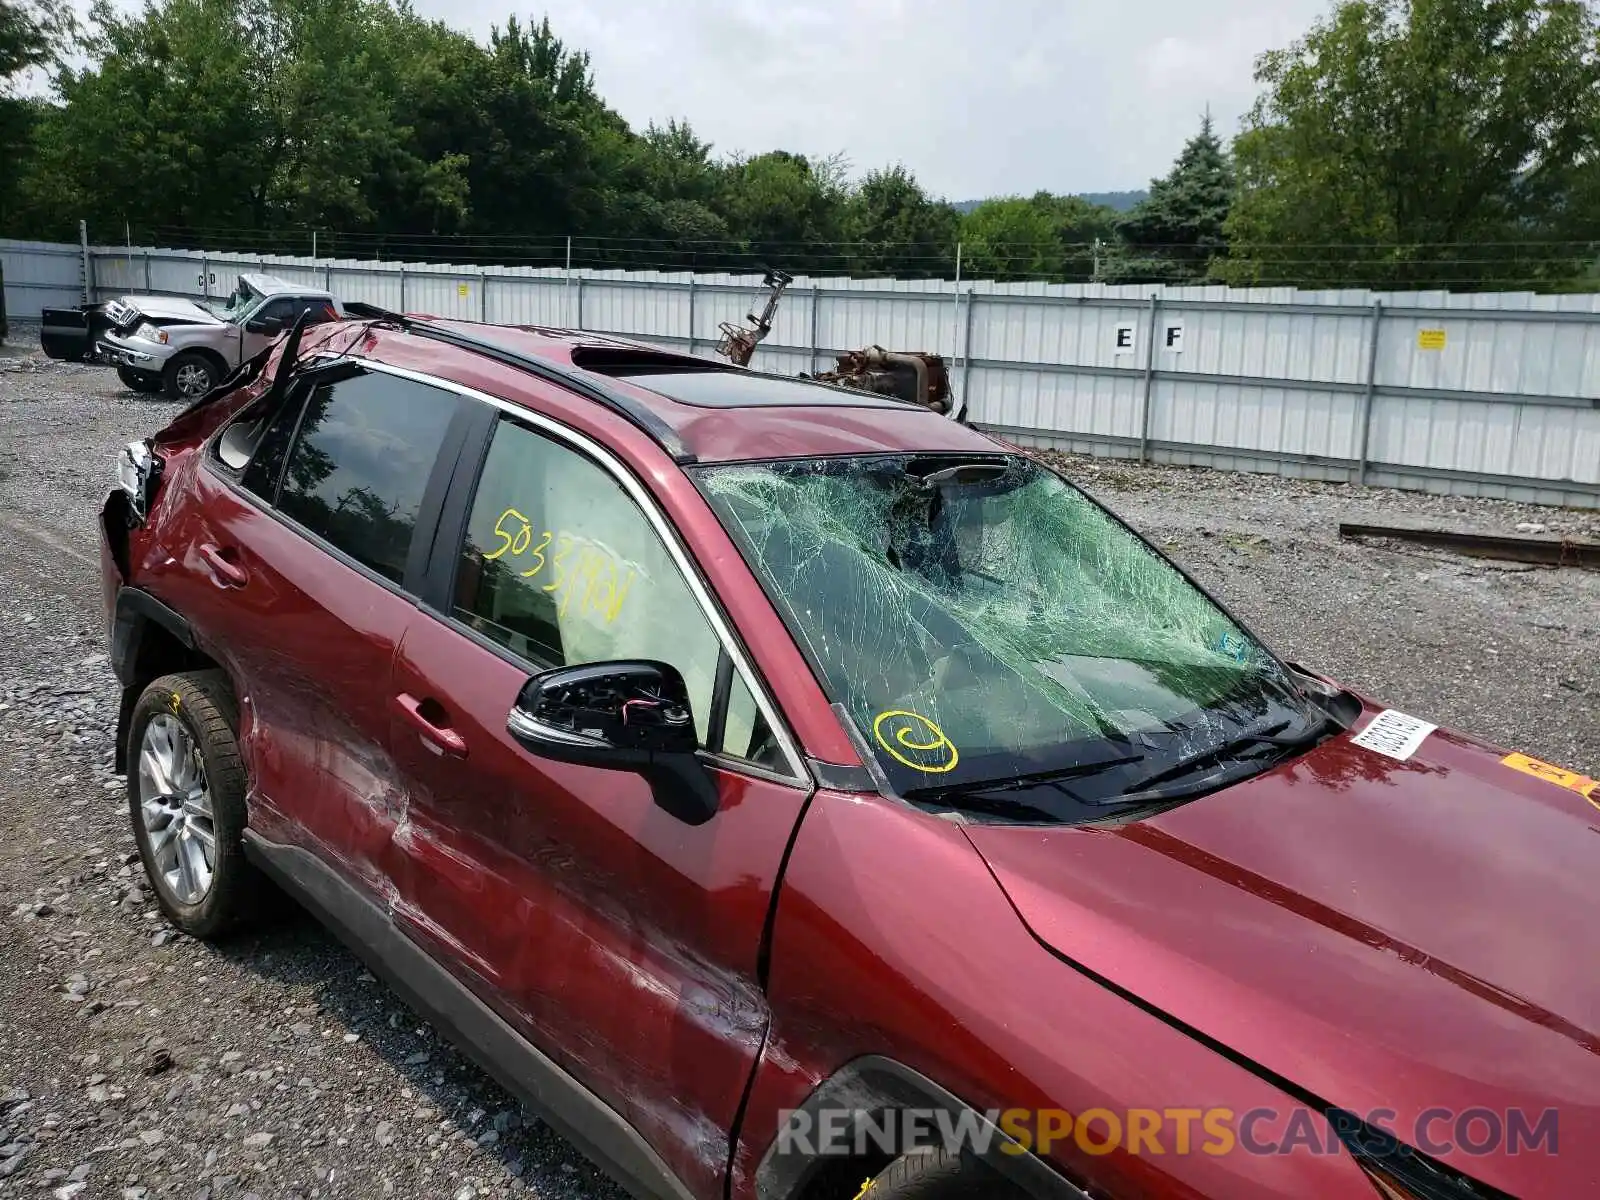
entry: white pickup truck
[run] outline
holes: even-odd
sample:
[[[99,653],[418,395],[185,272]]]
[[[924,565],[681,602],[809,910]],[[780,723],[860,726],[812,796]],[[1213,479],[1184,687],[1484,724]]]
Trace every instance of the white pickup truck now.
[[[224,301],[203,302],[157,295],[126,295],[102,304],[43,310],[41,344],[48,357],[74,361],[101,362],[114,366],[124,384],[137,392],[163,392],[173,399],[192,402],[202,396],[241,363],[257,354],[305,313],[309,324],[343,318],[343,307],[328,291],[296,285],[267,274],[241,274],[234,292]]]

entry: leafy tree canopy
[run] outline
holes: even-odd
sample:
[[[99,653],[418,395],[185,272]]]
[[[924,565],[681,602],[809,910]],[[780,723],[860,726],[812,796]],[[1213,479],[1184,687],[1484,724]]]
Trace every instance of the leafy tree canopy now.
[[[316,230],[323,254],[543,263],[572,259],[577,265],[950,276],[960,243],[965,278],[1485,287],[1590,287],[1600,274],[1600,30],[1586,0],[1340,0],[1300,41],[1257,60],[1260,97],[1230,146],[1207,117],[1163,177],[1128,212],[1044,192],[955,207],[932,195],[900,164],[869,171],[854,183],[842,157],[811,158],[783,150],[726,157],[678,119],[635,131],[602,99],[587,54],[558,37],[548,22],[511,17],[483,42],[416,13],[408,0],[150,0],[130,11],[101,0],[78,30],[67,0],[0,0],[0,233],[73,239],[80,217],[101,237],[304,254]],[[51,71],[52,95],[22,99],[17,84],[31,72]]]
[[[1595,237],[1600,225],[1592,184],[1600,127],[1600,57],[1594,14],[1582,0],[1346,0],[1296,44],[1260,57],[1255,76],[1264,89],[1233,149],[1240,188],[1226,225],[1231,258],[1218,273],[1235,282],[1307,282],[1490,286],[1568,270],[1543,242],[1554,235]]]

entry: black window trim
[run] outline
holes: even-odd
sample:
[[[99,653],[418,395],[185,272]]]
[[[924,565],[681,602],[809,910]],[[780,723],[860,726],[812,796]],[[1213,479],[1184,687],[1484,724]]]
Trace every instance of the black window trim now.
[[[659,537],[711,627],[721,654],[728,655],[776,740],[787,770],[776,770],[716,751],[702,750],[702,755],[724,769],[792,786],[810,788],[814,784],[793,734],[720,604],[715,599],[683,537],[646,488],[615,456],[592,438],[541,413],[443,378],[372,360],[362,360],[364,368],[450,391],[472,403],[463,407],[474,415],[465,419],[466,432],[447,491],[434,518],[433,550],[427,570],[413,593],[419,608],[518,668],[536,673],[543,668],[480,633],[454,615],[452,590],[459,551],[492,435],[503,416],[513,418],[595,464],[623,488]]]
[[[461,547],[465,540],[473,504],[495,431],[504,414],[491,405],[470,405],[474,412],[470,441],[460,456],[460,468],[444,501],[435,542],[438,551],[431,557],[421,596],[429,607],[456,625],[465,625],[454,616],[454,599]],[[532,662],[512,652],[519,661]],[[537,670],[549,668],[535,663]]]
[[[425,377],[416,377],[411,382],[432,386],[454,400],[456,405],[423,491],[402,578],[397,582],[380,573],[288,515],[277,506],[289,457],[297,444],[306,404],[302,405],[270,499],[243,486],[245,469],[235,472],[218,458],[213,444],[234,421],[242,418],[253,404],[223,424],[212,434],[202,454],[202,467],[224,483],[236,496],[375,584],[417,606],[420,589],[426,578],[425,565],[438,530],[443,496],[457,470],[469,423],[475,409],[457,389]],[[365,372],[370,364],[363,363],[358,371],[321,379],[329,366],[342,365],[337,359],[298,373],[290,382],[285,396],[293,396],[299,389],[339,381]],[[426,541],[427,555],[418,554],[418,545]]]
[[[270,496],[262,496],[273,511],[277,512],[281,495],[281,490],[290,457],[298,442],[305,414],[309,407],[312,393],[325,381],[312,378],[291,379],[285,391],[285,403],[297,406],[293,425],[280,462],[272,479]],[[256,454],[252,453],[250,460],[238,473],[239,484],[246,490],[251,490],[243,483]]]
[[[711,709],[707,719],[707,741],[710,746],[725,746],[727,714],[730,706],[732,685],[735,673],[732,661],[725,648],[719,646],[719,650],[712,693]]]

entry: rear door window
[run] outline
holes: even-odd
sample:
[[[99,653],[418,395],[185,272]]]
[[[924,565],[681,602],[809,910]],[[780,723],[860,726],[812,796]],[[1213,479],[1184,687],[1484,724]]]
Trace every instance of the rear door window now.
[[[319,385],[312,390],[283,472],[278,501],[281,512],[367,568],[398,584],[404,576],[413,533],[434,464],[459,400],[453,392],[373,372]]]

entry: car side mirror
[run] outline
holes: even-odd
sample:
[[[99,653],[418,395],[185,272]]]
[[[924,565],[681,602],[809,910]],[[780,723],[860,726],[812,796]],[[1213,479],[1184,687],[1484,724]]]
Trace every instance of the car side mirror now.
[[[624,660],[558,668],[529,678],[507,720],[507,730],[529,752],[552,760],[641,774],[650,782],[656,803],[675,817],[695,826],[708,822],[718,810],[716,783],[697,756],[698,740],[686,685],[678,670],[665,662]]]
[[[270,336],[276,336],[284,330],[285,324],[281,318],[271,317],[273,318],[255,318],[246,322],[245,328],[248,332]]]

